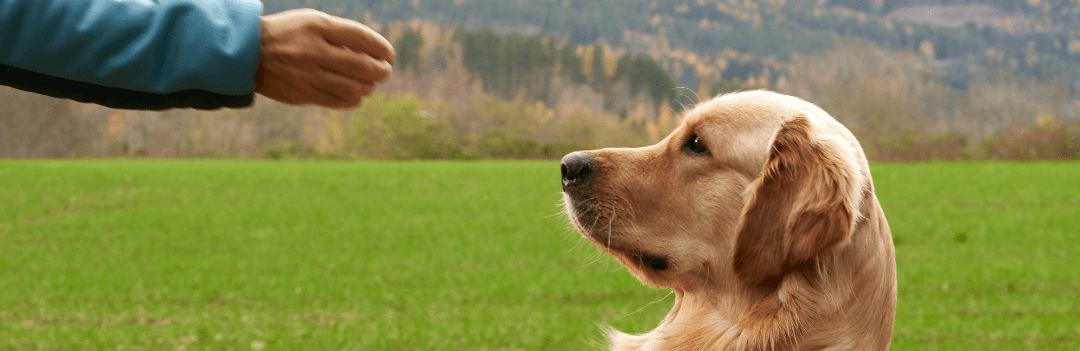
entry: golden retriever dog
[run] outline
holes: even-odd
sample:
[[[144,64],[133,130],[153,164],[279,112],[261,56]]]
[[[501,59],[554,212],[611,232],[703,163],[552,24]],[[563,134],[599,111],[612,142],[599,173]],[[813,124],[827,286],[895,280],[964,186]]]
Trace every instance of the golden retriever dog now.
[[[749,91],[718,96],[686,112],[680,126],[658,144],[641,148],[615,148],[569,153],[561,163],[565,208],[572,224],[592,243],[615,258],[644,284],[673,290],[675,305],[656,329],[637,336],[610,330],[611,350],[886,350],[889,346],[895,313],[896,289],[894,249],[888,224],[876,197],[868,164],[860,145],[849,131],[819,107],[798,98],[765,91]]]

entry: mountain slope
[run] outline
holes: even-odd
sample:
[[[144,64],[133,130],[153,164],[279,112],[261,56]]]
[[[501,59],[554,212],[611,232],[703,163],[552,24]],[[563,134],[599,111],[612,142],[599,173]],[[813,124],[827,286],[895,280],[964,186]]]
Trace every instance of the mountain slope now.
[[[791,54],[818,54],[831,47],[834,38],[863,38],[887,49],[919,51],[945,69],[950,83],[959,90],[988,70],[1005,69],[1038,79],[1060,79],[1074,91],[1080,84],[1080,4],[1061,0],[987,0],[967,1],[877,0],[691,0],[522,0],[514,1],[492,0],[265,0],[267,13],[298,7],[313,7],[334,14],[370,22],[422,19],[474,29],[489,28],[500,34],[513,33],[561,38],[579,46],[601,40],[618,50],[648,55],[662,62],[680,86],[695,87],[706,81],[760,76],[773,63],[790,62]],[[721,57],[741,64],[712,64],[723,68],[721,72],[704,72],[671,62],[674,57],[684,62],[690,53],[705,61]],[[745,67],[750,60],[754,67]]]

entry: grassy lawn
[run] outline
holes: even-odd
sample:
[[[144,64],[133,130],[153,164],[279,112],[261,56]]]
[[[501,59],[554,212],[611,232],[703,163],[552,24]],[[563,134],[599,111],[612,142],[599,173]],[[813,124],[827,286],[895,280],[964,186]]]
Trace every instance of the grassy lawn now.
[[[626,332],[644,332],[656,326],[673,302],[667,291],[644,287],[614,261],[598,252],[569,228],[559,210],[558,165],[553,162],[314,162],[117,160],[113,161],[0,161],[0,350],[165,350],[414,350],[591,349],[603,339],[598,325],[612,325]],[[944,349],[1077,349],[1080,345],[1080,163],[929,163],[874,165],[875,182],[897,242],[900,295],[893,346],[897,350]]]
[[[1080,163],[996,163],[944,163],[884,164],[872,166],[878,193],[896,241],[899,294],[893,349],[988,350],[1054,349],[1077,350],[1080,346]]]

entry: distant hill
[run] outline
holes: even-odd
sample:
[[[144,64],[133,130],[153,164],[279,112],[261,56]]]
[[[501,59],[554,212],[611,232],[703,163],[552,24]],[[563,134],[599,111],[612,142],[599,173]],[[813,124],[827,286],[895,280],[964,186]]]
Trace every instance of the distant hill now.
[[[613,49],[648,55],[660,61],[680,86],[697,87],[705,81],[748,79],[790,61],[792,54],[818,54],[831,47],[835,38],[864,38],[885,49],[917,51],[938,63],[954,88],[963,89],[973,80],[993,70],[1007,70],[1038,79],[1059,79],[1074,92],[1080,87],[1080,2],[1060,0],[975,0],[971,1],[883,0],[523,0],[264,0],[267,13],[302,7],[311,7],[349,18],[379,22],[421,19],[447,24],[456,24],[471,30],[486,28],[500,34],[515,33],[559,38],[581,46],[601,40],[611,45]],[[693,67],[698,64],[722,68],[721,72],[703,72]],[[686,65],[688,54],[696,55],[693,64]],[[723,57],[723,64],[712,62]]]
[[[398,50],[394,76],[357,110],[347,113],[282,105],[263,98],[250,109],[215,111],[172,110],[160,112],[119,111],[0,88],[0,125],[10,138],[0,138],[0,157],[91,157],[444,158],[556,158],[573,150],[602,147],[639,146],[658,141],[679,123],[680,112],[720,92],[764,88],[800,97],[819,105],[855,133],[871,161],[896,161],[939,159],[1075,159],[1080,156],[1080,100],[1075,98],[1078,76],[1077,5],[1039,1],[962,3],[873,0],[705,0],[686,1],[580,0],[410,0],[406,1],[266,0],[266,13],[304,6],[360,20],[382,33]]]

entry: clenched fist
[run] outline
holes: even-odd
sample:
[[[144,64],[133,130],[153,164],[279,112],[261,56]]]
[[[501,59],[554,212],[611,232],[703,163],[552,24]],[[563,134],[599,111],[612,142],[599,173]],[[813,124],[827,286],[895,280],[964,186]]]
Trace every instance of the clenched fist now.
[[[390,77],[395,53],[390,43],[378,33],[366,26],[354,21],[333,16],[311,9],[301,9],[265,16],[261,18],[260,59],[255,78],[256,92],[272,99],[291,105],[314,105],[340,110],[353,109],[360,105],[361,99],[373,93],[378,83],[382,83]]]

